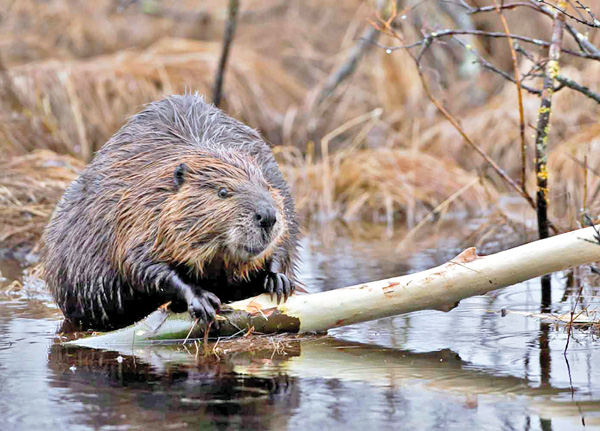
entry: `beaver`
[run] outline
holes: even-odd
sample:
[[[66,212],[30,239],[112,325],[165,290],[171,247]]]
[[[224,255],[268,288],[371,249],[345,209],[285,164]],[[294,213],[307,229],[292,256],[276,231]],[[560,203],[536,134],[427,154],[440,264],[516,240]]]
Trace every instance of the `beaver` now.
[[[278,303],[293,293],[296,284],[295,269],[298,228],[293,200],[269,146],[256,131],[207,103],[197,93],[169,97],[152,103],[131,118],[98,152],[81,174],[68,188],[59,202],[45,230],[43,254],[45,278],[52,294],[68,320],[83,328],[114,329],[133,323],[169,301],[174,312],[188,309],[192,316],[208,322],[212,321],[222,302],[246,298],[266,291],[277,296]]]

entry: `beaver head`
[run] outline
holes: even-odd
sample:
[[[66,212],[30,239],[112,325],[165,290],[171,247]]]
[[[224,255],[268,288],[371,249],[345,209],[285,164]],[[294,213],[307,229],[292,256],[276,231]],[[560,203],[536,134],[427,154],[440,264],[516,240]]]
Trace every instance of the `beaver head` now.
[[[263,268],[265,261],[287,233],[283,199],[278,190],[269,185],[257,164],[247,155],[241,156],[232,151],[219,150],[212,152],[195,151],[188,154],[178,154],[145,166],[145,175],[138,171],[136,175],[141,180],[130,187],[130,193],[120,199],[122,210],[119,219],[118,247],[124,255],[143,240],[142,248],[150,246],[152,258],[178,266],[184,265],[194,272],[201,274],[209,263],[218,259],[237,276],[246,277],[250,271]],[[153,199],[153,195],[163,197],[160,203]],[[153,202],[157,204],[152,210],[148,208]]]

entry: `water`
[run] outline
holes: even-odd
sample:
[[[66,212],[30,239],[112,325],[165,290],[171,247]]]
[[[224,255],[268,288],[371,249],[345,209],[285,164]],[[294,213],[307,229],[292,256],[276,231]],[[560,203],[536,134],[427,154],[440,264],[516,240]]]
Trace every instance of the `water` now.
[[[43,291],[0,295],[0,427],[2,431],[56,429],[84,430],[247,429],[265,430],[392,429],[487,429],[554,430],[600,429],[600,345],[592,329],[574,331],[566,357],[563,353],[567,337],[565,330],[524,315],[528,312],[539,312],[539,280],[533,280],[480,297],[470,298],[448,313],[424,311],[333,330],[328,336],[286,340],[284,349],[266,348],[205,357],[192,346],[137,347],[133,352],[111,352],[60,346],[54,338],[61,321],[60,314]],[[442,263],[459,252],[458,244],[448,241],[418,252],[400,254],[394,251],[396,241],[370,237],[369,241],[354,237],[351,231],[329,231],[304,240],[301,278],[312,292],[421,270]],[[574,295],[563,296],[566,279],[559,273],[553,279],[554,312],[567,312],[574,306]],[[21,272],[15,262],[3,261],[0,268],[6,279],[5,286]],[[589,308],[597,307],[595,288],[587,287],[583,296]]]

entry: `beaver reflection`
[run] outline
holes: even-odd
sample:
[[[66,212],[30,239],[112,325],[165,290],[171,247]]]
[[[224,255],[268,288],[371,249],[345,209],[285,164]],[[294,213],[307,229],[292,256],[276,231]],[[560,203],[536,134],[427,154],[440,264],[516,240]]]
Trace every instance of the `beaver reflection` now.
[[[55,374],[51,380],[53,386],[69,389],[70,398],[76,398],[88,412],[85,416],[93,426],[142,427],[147,430],[171,428],[196,429],[202,427],[222,429],[276,429],[285,427],[290,411],[299,406],[297,380],[284,374],[275,374],[267,378],[249,377],[233,373],[234,365],[255,360],[262,361],[260,354],[254,358],[245,355],[220,359],[213,355],[194,360],[194,355],[190,354],[190,364],[170,363],[163,358],[157,361],[159,366],[149,364],[131,356],[122,356],[117,352],[100,351],[91,349],[67,347],[56,344],[51,347],[49,354],[49,367]],[[183,348],[173,346],[174,352]]]

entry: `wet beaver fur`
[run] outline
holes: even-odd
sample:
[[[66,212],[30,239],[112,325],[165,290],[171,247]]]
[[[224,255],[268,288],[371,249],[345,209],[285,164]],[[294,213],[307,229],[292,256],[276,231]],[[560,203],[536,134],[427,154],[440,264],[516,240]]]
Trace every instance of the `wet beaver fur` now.
[[[220,303],[249,297],[267,291],[285,298],[294,291],[294,268],[298,229],[293,201],[269,147],[257,132],[205,102],[197,95],[172,96],[150,104],[126,123],[100,150],[78,178],[71,184],[58,204],[44,235],[45,279],[59,306],[70,321],[85,328],[112,329],[133,323],[170,300],[174,310],[188,309],[191,314],[206,321],[213,320]]]

